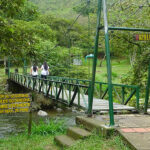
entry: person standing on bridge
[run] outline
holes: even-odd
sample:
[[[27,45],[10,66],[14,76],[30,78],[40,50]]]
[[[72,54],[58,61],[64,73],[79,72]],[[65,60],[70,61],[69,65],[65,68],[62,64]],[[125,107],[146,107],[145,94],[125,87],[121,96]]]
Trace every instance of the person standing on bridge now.
[[[31,68],[30,74],[31,72],[32,77],[36,78],[38,75],[38,65],[37,67],[35,63]]]
[[[47,77],[49,74],[49,65],[48,67],[47,62],[43,62],[45,63],[41,66],[41,71],[42,69],[41,74],[41,78],[46,79],[47,79]]]

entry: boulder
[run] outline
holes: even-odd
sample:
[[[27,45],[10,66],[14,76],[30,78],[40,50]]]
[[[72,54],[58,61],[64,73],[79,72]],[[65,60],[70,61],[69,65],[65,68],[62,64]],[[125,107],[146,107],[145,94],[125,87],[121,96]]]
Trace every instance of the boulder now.
[[[48,113],[44,111],[40,110],[38,111],[38,115],[43,117],[48,116]]]
[[[58,111],[56,112],[62,112],[62,109],[60,108],[55,109]]]
[[[150,109],[147,109],[147,113],[150,114]]]

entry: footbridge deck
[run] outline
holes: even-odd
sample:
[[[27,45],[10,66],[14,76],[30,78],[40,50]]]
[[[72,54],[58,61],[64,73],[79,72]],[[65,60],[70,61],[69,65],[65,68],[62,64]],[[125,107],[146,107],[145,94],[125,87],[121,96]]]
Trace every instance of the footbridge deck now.
[[[87,80],[72,79],[68,78],[49,76],[46,80],[39,77],[35,78],[29,75],[25,75],[13,73],[10,73],[10,75],[9,79],[14,82],[34,91],[41,93],[50,98],[60,102],[65,103],[69,106],[76,105],[81,108],[88,109],[89,94],[90,90],[90,85],[91,81]],[[114,107],[114,111],[123,110],[135,110],[139,108],[139,87],[137,86],[131,85],[113,84],[113,95],[115,103],[113,103]],[[99,82],[95,82],[95,90],[93,102],[93,112],[102,111],[108,111],[109,109],[109,101],[104,99],[108,99],[108,94],[107,96],[108,91],[108,87],[107,83]],[[137,107],[132,107],[128,105],[130,102],[135,103]]]

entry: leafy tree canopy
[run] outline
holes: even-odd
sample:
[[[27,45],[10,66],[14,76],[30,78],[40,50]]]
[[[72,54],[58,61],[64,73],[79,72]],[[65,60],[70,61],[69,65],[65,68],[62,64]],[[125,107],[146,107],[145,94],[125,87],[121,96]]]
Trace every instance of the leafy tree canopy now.
[[[0,0],[0,14],[6,17],[12,17],[16,15],[19,11],[21,7],[22,5],[23,7],[23,5],[25,1],[26,0],[12,0],[14,1],[6,0]]]
[[[33,4],[33,3],[29,1],[25,1],[24,6],[23,4],[19,11],[15,16],[15,19],[27,21],[32,21],[36,19],[37,19],[37,18],[39,15],[38,9],[36,5]]]

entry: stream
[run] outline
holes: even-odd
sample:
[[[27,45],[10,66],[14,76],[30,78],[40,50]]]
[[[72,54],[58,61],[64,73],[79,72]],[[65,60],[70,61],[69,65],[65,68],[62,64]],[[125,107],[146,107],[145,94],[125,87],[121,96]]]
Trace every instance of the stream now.
[[[9,136],[10,135],[15,135],[24,131],[28,124],[29,113],[18,113],[14,114],[0,114],[0,138],[4,138]],[[75,117],[81,113],[76,111],[73,112],[73,111],[69,109],[56,108],[54,109],[49,110],[45,110],[48,114],[48,116],[44,117],[39,116],[38,117],[37,112],[33,112],[32,118],[34,122],[39,123],[37,122],[41,120],[51,119],[64,120],[66,125],[69,126],[75,125]]]

